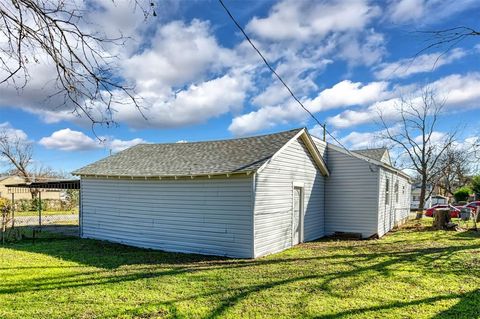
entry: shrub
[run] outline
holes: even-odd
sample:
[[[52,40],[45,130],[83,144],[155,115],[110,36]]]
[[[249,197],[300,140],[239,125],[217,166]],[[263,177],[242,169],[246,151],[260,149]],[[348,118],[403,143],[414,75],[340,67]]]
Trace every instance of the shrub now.
[[[9,200],[4,198],[0,198],[0,217],[4,215],[4,214],[7,215],[10,213],[10,206],[11,208],[10,202]],[[0,222],[1,224],[1,220]]]
[[[469,197],[469,195],[473,193],[472,189],[468,187],[464,186],[465,187],[460,188],[453,194],[456,201],[457,202],[467,201]]]
[[[472,185],[472,190],[475,194],[480,195],[480,175],[479,175],[472,177],[471,187]]]
[[[37,198],[35,198],[31,200],[30,207],[30,211],[38,211],[40,203],[43,211],[49,210],[48,209],[48,201],[44,200],[41,200],[41,201]]]
[[[31,200],[27,199],[18,199],[20,200],[15,200],[15,202],[16,210],[23,211],[29,211],[31,207]]]
[[[9,200],[4,198],[0,198],[0,210],[2,210],[6,207],[9,207],[10,206],[10,202]]]

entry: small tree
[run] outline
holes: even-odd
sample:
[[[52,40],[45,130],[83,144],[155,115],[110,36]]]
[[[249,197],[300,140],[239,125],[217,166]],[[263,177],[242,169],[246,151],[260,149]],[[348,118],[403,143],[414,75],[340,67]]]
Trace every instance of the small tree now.
[[[396,106],[400,119],[396,121],[397,125],[387,121],[383,113],[379,109],[379,116],[383,129],[382,138],[389,141],[403,153],[405,154],[407,165],[419,175],[420,185],[420,195],[417,219],[422,218],[425,204],[425,199],[432,195],[427,193],[428,184],[433,185],[435,180],[439,173],[439,168],[443,155],[451,146],[454,142],[456,137],[456,132],[451,132],[444,135],[440,138],[435,138],[438,121],[444,106],[445,100],[439,102],[436,98],[435,92],[426,87],[419,98],[405,99],[401,99],[400,103]]]
[[[472,178],[471,184],[471,188],[474,194],[476,194],[477,199],[479,196],[480,198],[480,175],[477,175]]]
[[[14,132],[10,132],[5,129],[0,132],[0,158],[6,161],[11,167],[14,174],[23,178],[27,183],[32,181],[32,177],[29,171],[29,167],[32,163],[33,149],[32,143],[21,136]],[[32,199],[36,196],[36,191],[31,190]]]
[[[465,186],[460,188],[456,191],[453,193],[455,199],[457,203],[467,201],[469,197],[472,192],[471,188]]]

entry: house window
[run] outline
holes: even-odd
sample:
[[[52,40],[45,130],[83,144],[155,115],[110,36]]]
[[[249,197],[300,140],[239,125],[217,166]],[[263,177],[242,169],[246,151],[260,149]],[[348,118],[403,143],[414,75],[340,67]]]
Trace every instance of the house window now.
[[[399,185],[398,180],[395,184],[394,188],[395,198],[395,202],[398,203],[399,201]]]
[[[390,181],[387,177],[386,181],[385,190],[385,205],[389,205],[388,204],[390,200]]]

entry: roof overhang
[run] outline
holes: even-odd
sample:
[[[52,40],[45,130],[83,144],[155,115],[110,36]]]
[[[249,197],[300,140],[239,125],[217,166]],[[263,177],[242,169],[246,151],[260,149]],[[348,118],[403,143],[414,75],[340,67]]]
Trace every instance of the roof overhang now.
[[[324,176],[329,176],[330,174],[326,165],[326,164],[306,128],[304,128],[301,130],[284,145],[267,161],[258,169],[258,172],[262,171],[266,166],[272,160],[293,142],[299,139],[303,141],[313,160],[320,171]]]
[[[24,183],[10,184],[4,185],[8,188],[17,188],[40,189],[57,189],[61,190],[66,189],[80,189],[80,180],[75,179],[73,180],[57,180],[53,181],[35,182]]]
[[[181,175],[118,175],[96,174],[74,174],[81,177],[88,178],[115,179],[143,180],[168,180],[187,179],[206,178],[211,179],[215,178],[248,176],[254,172],[253,170],[251,171],[233,172],[207,173],[203,174]]]
[[[300,135],[307,148],[310,152],[312,156],[312,157],[320,170],[324,176],[329,176],[330,174],[329,172],[326,164],[316,145],[308,132],[305,128],[299,133],[304,133]]]

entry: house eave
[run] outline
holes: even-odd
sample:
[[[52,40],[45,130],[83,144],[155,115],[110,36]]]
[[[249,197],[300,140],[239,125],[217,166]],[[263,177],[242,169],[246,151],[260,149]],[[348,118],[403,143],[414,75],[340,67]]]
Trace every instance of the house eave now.
[[[248,176],[255,172],[252,169],[251,171],[233,172],[229,172],[197,174],[177,175],[173,174],[165,175],[127,175],[105,174],[96,174],[72,173],[73,175],[85,178],[112,179],[140,180],[173,180],[184,179],[207,178],[219,178],[224,177],[229,178],[231,177]]]

